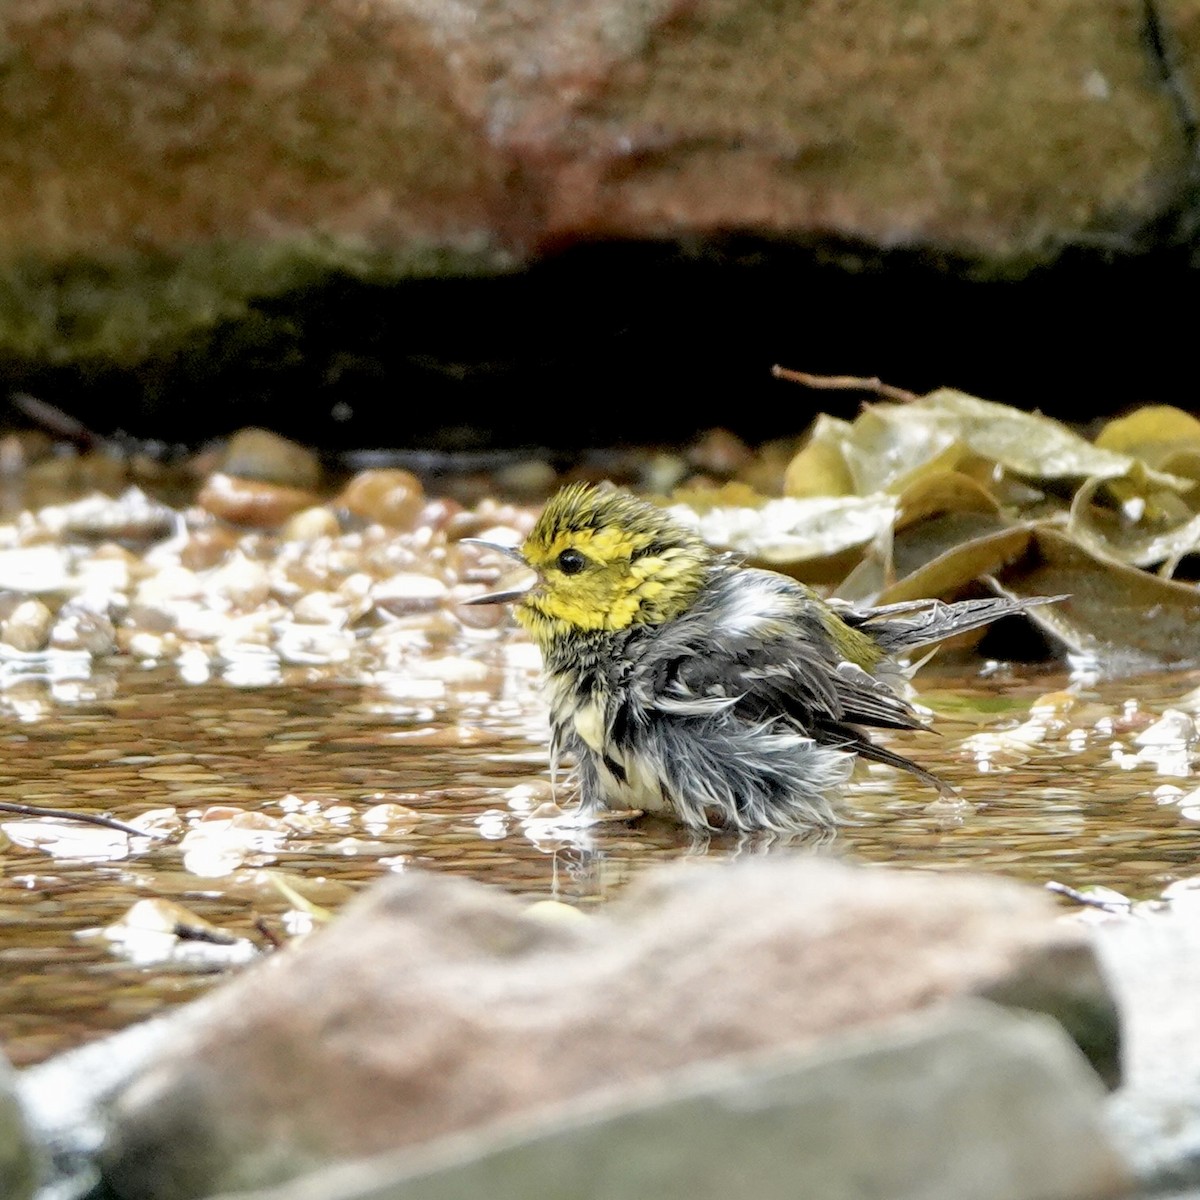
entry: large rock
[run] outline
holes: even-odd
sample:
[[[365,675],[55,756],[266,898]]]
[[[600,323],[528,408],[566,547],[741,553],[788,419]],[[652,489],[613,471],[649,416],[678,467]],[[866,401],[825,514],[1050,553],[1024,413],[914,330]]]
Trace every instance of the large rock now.
[[[1102,1122],[1101,1087],[1060,1027],[1045,1018],[1018,1017],[976,1002],[897,1019],[869,1032],[836,1039],[815,1051],[776,1051],[687,1068],[651,1085],[564,1106],[538,1123],[520,1122],[449,1138],[426,1149],[354,1162],[241,1200],[451,1200],[486,1196],[490,1200],[645,1200],[737,1200],[860,1199],[865,1196],[902,1200],[1097,1200],[1127,1194],[1130,1172],[1110,1144]]]
[[[1107,1020],[1107,1067],[1116,1047],[1115,1014],[1093,960],[1079,949],[1083,935],[1056,922],[1046,896],[1006,881],[851,868],[816,859],[785,857],[724,866],[682,866],[651,875],[603,914],[586,921],[548,923],[525,914],[518,902],[481,885],[421,874],[399,876],[377,886],[310,942],[246,972],[214,998],[201,1023],[183,1031],[121,1096],[114,1110],[106,1173],[123,1200],[176,1200],[285,1178],[328,1161],[406,1146],[728,1054],[802,1045],[967,994],[1020,996],[1019,980],[1032,963],[1031,1004],[1047,1003],[1047,957],[1061,947],[1064,965],[1056,1008],[1087,1011],[1090,1036]]]
[[[1200,995],[1200,881],[1193,879],[1173,885],[1172,908],[1164,913],[1152,913],[1104,922],[1095,929],[1094,938],[1121,1009],[1126,1036],[1124,1081],[1111,1103],[1112,1125],[1148,1191],[1157,1196],[1170,1188],[1190,1187],[1188,1197],[1200,1197],[1200,1021],[1196,1020]]]
[[[1052,259],[1066,243],[1139,231],[1187,197],[1185,131],[1145,34],[1141,0],[963,0],[951,7],[925,0],[900,7],[877,0],[765,5],[754,0],[580,0],[564,5],[515,0],[287,0],[130,6],[127,0],[8,0],[0,14],[0,354],[38,363],[97,360],[130,364],[231,321],[246,322],[245,354],[261,348],[263,301],[344,274],[371,280],[500,270],[565,245],[603,238],[695,240],[730,232],[871,249],[925,248],[1009,267]],[[1170,19],[1195,27],[1195,0],[1167,8]]]
[[[6,1059],[0,1056],[0,1195],[6,1200],[26,1200],[34,1194],[39,1172],[40,1156],[33,1143],[18,1094],[15,1075]]]

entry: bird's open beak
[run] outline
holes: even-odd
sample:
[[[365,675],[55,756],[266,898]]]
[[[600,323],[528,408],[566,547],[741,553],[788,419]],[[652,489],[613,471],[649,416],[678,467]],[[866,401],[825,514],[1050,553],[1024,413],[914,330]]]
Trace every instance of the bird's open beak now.
[[[536,575],[531,575],[530,579],[520,586],[488,593],[465,600],[463,604],[472,605],[495,604],[508,603],[523,598],[533,587],[537,581]],[[526,561],[517,547],[488,541],[484,539],[472,538],[462,538],[459,544],[470,544],[496,552],[512,559],[528,569]]]

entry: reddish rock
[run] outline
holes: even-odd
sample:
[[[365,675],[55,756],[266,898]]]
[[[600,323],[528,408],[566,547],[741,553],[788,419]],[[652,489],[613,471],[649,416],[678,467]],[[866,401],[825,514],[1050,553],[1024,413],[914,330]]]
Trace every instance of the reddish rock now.
[[[249,971],[218,994],[199,1026],[186,1030],[128,1090],[116,1109],[109,1176],[122,1197],[170,1200],[254,1185],[332,1158],[392,1149],[722,1055],[808,1043],[966,994],[1004,994],[1006,1001],[1070,1016],[1074,1026],[1107,1031],[1105,1067],[1112,1065],[1115,1013],[1082,932],[1060,924],[1046,895],[1007,881],[852,868],[826,861],[787,857],[721,866],[683,866],[653,874],[605,913],[584,922],[543,922],[523,913],[519,902],[482,885],[417,873],[389,878],[308,943]]]
[[[217,472],[208,479],[196,497],[196,503],[213,515],[231,523],[269,529],[278,527],[292,515],[316,504],[319,500],[313,493],[302,489],[238,478]]]
[[[767,6],[747,0],[581,0],[563,5],[514,0],[308,0],[176,7],[115,0],[10,0],[0,13],[0,45],[6,47],[0,109],[0,260],[21,265],[21,302],[0,318],[0,349],[21,357],[131,362],[246,315],[257,299],[290,294],[332,274],[379,280],[504,269],[565,245],[598,239],[700,239],[733,231],[812,243],[850,240],[881,249],[915,246],[1007,264],[1035,263],[1106,227],[1143,228],[1184,192],[1187,153],[1180,120],[1149,51],[1140,0],[892,5],[862,0]],[[1183,27],[1184,70],[1195,62],[1195,5],[1164,8]]]

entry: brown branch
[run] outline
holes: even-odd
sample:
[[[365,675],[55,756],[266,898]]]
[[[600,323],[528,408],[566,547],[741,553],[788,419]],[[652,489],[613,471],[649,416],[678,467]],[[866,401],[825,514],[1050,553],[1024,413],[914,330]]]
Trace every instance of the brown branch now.
[[[849,390],[866,391],[886,399],[902,403],[910,403],[920,398],[916,393],[884,383],[877,377],[833,376],[817,375],[785,368],[777,364],[770,369],[773,377],[800,384],[813,389],[830,390]]]
[[[11,404],[28,419],[52,435],[74,443],[84,449],[91,448],[101,443],[103,439],[79,420],[56,405],[24,392],[15,392],[9,396]]]
[[[72,821],[96,825],[120,831],[133,836],[161,839],[169,835],[138,828],[107,816],[82,812],[9,802],[0,802],[0,812],[6,812],[24,816]]]

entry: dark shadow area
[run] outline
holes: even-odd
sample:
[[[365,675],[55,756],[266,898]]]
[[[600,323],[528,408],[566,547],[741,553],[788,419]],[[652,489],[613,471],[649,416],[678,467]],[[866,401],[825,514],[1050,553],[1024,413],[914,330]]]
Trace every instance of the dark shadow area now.
[[[801,432],[818,410],[852,414],[863,395],[813,392],[770,378],[773,362],[810,372],[872,376],[919,393],[946,384],[995,400],[1083,421],[1150,401],[1194,405],[1191,315],[1197,279],[1183,253],[1111,260],[1095,252],[1075,252],[1021,280],[976,280],[918,258],[888,257],[886,269],[850,249],[835,260],[791,247],[732,241],[691,256],[674,246],[612,243],[568,250],[520,274],[500,278],[420,281],[385,287],[345,279],[258,305],[248,320],[217,327],[185,348],[126,371],[91,363],[52,367],[10,362],[0,367],[3,395],[22,390],[62,408],[96,431],[193,445],[241,426],[259,423],[333,452],[372,447],[467,449],[496,446],[572,447],[687,440],[697,430],[722,424],[752,441]]]

